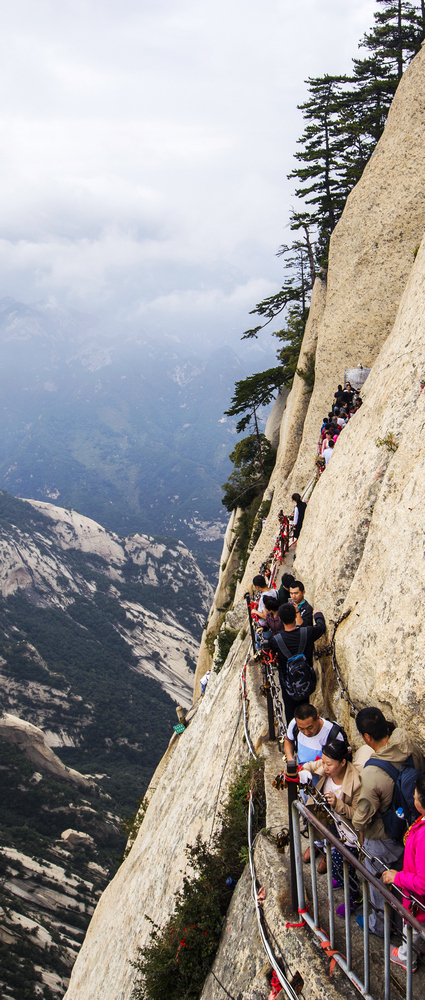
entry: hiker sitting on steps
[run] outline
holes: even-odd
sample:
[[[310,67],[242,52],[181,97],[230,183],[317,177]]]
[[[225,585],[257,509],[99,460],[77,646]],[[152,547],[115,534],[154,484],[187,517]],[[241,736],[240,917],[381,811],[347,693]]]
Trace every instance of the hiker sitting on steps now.
[[[278,613],[279,607],[279,603],[278,599],[267,595],[265,595],[263,599],[264,605],[264,611],[258,615],[259,622],[257,623],[262,627],[264,638],[269,638],[273,635],[283,630],[283,626]]]

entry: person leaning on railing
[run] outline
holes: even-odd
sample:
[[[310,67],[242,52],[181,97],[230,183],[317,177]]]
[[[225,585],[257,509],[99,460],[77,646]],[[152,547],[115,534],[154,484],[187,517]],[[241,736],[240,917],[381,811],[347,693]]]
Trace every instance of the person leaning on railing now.
[[[335,827],[338,836],[345,841],[346,846],[353,856],[358,857],[357,838],[350,824],[359,797],[361,784],[358,769],[352,764],[352,752],[347,740],[340,737],[327,739],[322,749],[322,759],[305,763],[299,774],[300,782],[303,783],[305,777],[312,775],[319,776],[317,791],[323,794],[335,815]],[[350,913],[354,912],[361,902],[361,896],[354,867],[349,864],[349,883]],[[334,889],[343,886],[343,856],[332,846],[332,872]],[[345,917],[345,906],[343,902],[335,911],[340,916]],[[325,864],[319,863],[319,871],[326,871],[326,858]]]
[[[387,885],[393,884],[403,891],[403,905],[408,909],[412,909],[412,901],[410,897],[411,892],[424,908],[422,909],[413,902],[416,919],[425,925],[425,773],[421,773],[416,782],[414,803],[420,817],[411,825],[404,838],[405,848],[402,872],[391,869],[383,873],[382,880]],[[407,968],[407,942],[404,934],[402,945],[398,948],[393,946],[390,951],[390,960],[405,969]],[[425,939],[417,931],[413,930],[412,944],[413,948],[412,971],[416,970],[418,952],[425,952]]]
[[[403,844],[387,835],[382,817],[391,805],[394,788],[394,782],[390,775],[378,766],[369,766],[375,758],[390,762],[398,771],[412,755],[414,768],[422,772],[425,768],[425,763],[421,752],[406,731],[387,721],[380,709],[376,707],[361,709],[356,718],[356,725],[365,742],[374,752],[368,765],[364,767],[361,773],[361,790],[356,809],[352,819],[352,824],[366,850],[375,860],[375,866],[366,856],[365,865],[375,876],[388,865],[398,860],[403,852]],[[379,891],[370,885],[370,896],[373,910],[369,917],[369,931],[380,937],[384,937],[383,910],[383,899]],[[362,914],[355,919],[362,926]]]

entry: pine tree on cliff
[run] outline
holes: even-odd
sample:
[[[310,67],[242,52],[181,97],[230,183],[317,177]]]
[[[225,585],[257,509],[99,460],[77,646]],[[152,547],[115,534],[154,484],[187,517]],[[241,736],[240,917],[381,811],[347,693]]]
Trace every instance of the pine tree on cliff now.
[[[316,271],[313,245],[311,240],[307,213],[299,214],[292,213],[290,227],[294,230],[300,230],[304,231],[304,237],[295,241],[290,245],[282,245],[276,254],[285,258],[285,268],[289,273],[282,286],[278,292],[259,303],[251,310],[250,315],[258,315],[263,318],[264,322],[246,331],[241,339],[257,338],[259,331],[267,326],[290,305],[296,303],[305,323],[308,313],[310,293],[316,276]],[[283,384],[288,384],[284,378]]]
[[[299,107],[307,124],[303,134],[298,141],[302,149],[294,155],[301,165],[287,176],[298,179],[300,185],[294,193],[309,206],[307,210],[309,226],[317,228],[318,237],[316,257],[320,264],[325,264],[330,236],[342,212],[349,191],[343,169],[343,158],[348,139],[341,128],[341,105],[345,104],[344,91],[349,79],[344,76],[332,76],[327,74],[321,78],[309,78],[307,82],[310,98]]]
[[[265,478],[265,469],[263,457],[263,443],[258,424],[258,409],[269,404],[283,383],[283,370],[282,365],[261,373],[255,374],[235,383],[235,389],[230,408],[224,413],[228,416],[243,415],[237,424],[236,429],[238,433],[243,432],[252,422],[255,430],[255,438],[257,445],[257,460],[261,475]]]
[[[374,15],[375,25],[364,37],[359,47],[369,49],[367,57],[353,59],[352,89],[347,90],[340,105],[340,127],[347,140],[343,158],[344,162],[345,187],[352,188],[361,177],[363,170],[383,132],[389,109],[402,74],[407,64],[420,48],[425,35],[425,0],[418,5],[404,0],[396,0],[390,3],[386,0],[376,0],[379,8]]]
[[[390,68],[392,77],[396,79],[396,86],[401,78],[407,63],[419,51],[424,35],[425,13],[425,6],[423,2],[418,5],[407,0],[394,0],[390,2],[386,0],[375,0],[379,7],[374,16],[375,24],[371,31],[364,36],[361,45],[373,52],[383,65]]]

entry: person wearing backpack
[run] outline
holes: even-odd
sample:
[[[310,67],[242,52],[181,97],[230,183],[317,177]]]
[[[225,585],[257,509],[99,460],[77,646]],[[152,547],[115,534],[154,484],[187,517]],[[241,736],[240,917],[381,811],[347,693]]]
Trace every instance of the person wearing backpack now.
[[[405,828],[397,831],[396,803],[392,801],[396,786],[396,772],[400,772],[410,779],[409,767],[419,773],[425,769],[425,763],[421,752],[405,730],[386,720],[379,708],[371,707],[360,710],[356,718],[356,725],[365,742],[374,752],[361,771],[361,789],[356,809],[352,818],[352,825],[358,832],[360,841],[364,843],[365,850],[376,859],[375,866],[366,856],[364,865],[378,878],[385,866],[398,862],[404,852],[402,839]],[[373,909],[369,917],[369,930],[380,938],[384,937],[383,912],[383,898],[377,889],[370,885],[370,898]],[[356,919],[361,928],[363,925],[363,916],[359,915]]]
[[[301,628],[296,627],[296,611],[294,606],[288,603],[281,606],[278,613],[283,625],[283,632],[276,635],[269,640],[269,648],[278,653],[278,669],[287,726],[293,718],[296,706],[307,701],[310,694],[316,689],[316,678],[312,662],[313,658],[314,643],[326,630],[325,618],[321,612],[314,612],[315,625]]]
[[[425,774],[421,773],[416,781],[414,799],[418,817],[410,827],[405,836],[405,851],[402,872],[393,869],[383,872],[382,881],[387,885],[394,885],[403,891],[403,904],[407,909],[411,909],[414,902],[411,897],[411,893],[422,907],[417,906],[416,919],[425,927]],[[401,947],[390,947],[390,961],[407,970],[407,939],[404,933]],[[413,929],[412,940],[413,949],[412,960],[412,971],[416,971],[417,967],[418,954],[425,951],[425,938],[417,931]]]

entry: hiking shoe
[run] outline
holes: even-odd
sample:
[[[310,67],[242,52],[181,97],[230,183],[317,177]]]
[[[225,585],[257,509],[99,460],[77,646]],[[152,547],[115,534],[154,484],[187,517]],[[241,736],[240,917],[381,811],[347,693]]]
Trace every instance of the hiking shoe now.
[[[364,921],[363,914],[360,914],[356,916],[356,922],[359,927],[363,932],[364,928]],[[378,934],[370,929],[370,926],[369,928],[369,933],[374,935],[381,939],[383,939],[383,933],[382,935]]]
[[[407,967],[406,960],[399,958],[399,948],[393,946],[390,950],[390,961],[395,964],[407,971]],[[417,965],[412,962],[412,972],[415,972],[417,969]]]
[[[334,878],[332,878],[332,885],[334,889],[338,889],[343,887],[343,883],[340,881]]]
[[[354,900],[350,900],[350,917],[362,902],[362,897],[361,897]],[[345,918],[346,914],[345,904],[344,903],[336,908],[336,914],[341,917]]]
[[[309,864],[311,861],[310,851],[310,847],[307,847],[303,854],[302,859],[305,864]],[[315,846],[314,850],[315,856],[318,852],[318,850]]]
[[[317,867],[317,871],[319,874],[323,874],[327,872],[327,858],[324,854],[321,858]]]

